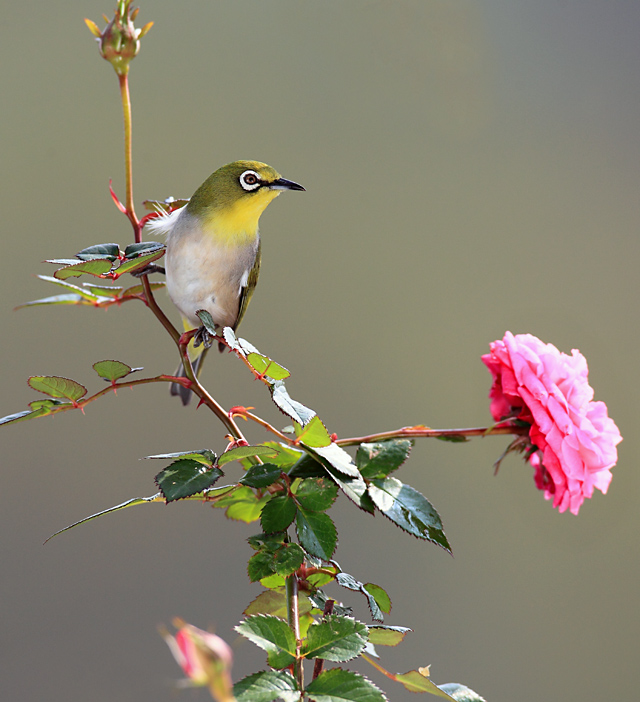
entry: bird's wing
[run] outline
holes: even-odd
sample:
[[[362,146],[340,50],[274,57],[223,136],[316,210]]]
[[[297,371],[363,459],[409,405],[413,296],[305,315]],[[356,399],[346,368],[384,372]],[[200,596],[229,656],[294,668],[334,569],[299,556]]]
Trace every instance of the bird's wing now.
[[[261,241],[259,240],[254,263],[248,275],[246,284],[240,289],[240,299],[237,319],[233,328],[236,329],[242,320],[250,301],[258,281],[261,262]]]

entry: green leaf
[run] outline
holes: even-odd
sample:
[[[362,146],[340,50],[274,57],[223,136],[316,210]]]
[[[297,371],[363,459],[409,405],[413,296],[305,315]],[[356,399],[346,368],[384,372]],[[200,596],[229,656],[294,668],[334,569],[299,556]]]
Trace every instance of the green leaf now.
[[[405,439],[396,439],[374,443],[364,443],[359,446],[356,455],[356,464],[365,479],[384,477],[401,466],[409,456],[412,446],[412,441]]]
[[[275,380],[283,380],[291,375],[287,369],[261,354],[253,353],[247,354],[247,360],[252,367],[262,376],[266,376]]]
[[[293,573],[299,569],[304,561],[304,552],[298,544],[292,543],[288,544],[284,544],[282,548],[275,553],[274,560],[276,573],[285,577]]]
[[[341,586],[354,591],[359,591],[367,597],[368,604],[372,618],[376,621],[382,622],[384,618],[382,611],[373,595],[366,589],[364,584],[358,581],[352,576],[343,572],[336,575],[336,582]],[[387,599],[389,602],[389,610],[390,608],[390,601],[387,595]],[[382,588],[378,588],[383,592]]]
[[[312,702],[383,702],[387,699],[380,689],[363,676],[340,668],[333,668],[322,673],[306,687],[306,693]]]
[[[179,209],[188,203],[190,199],[177,199],[172,197],[168,197],[164,201],[146,200],[142,203],[146,210],[153,212],[163,212],[168,214],[172,211]]]
[[[274,552],[280,548],[284,542],[286,537],[286,532],[276,532],[271,534],[265,533],[256,534],[249,537],[247,539],[248,544],[254,549],[259,550],[265,547],[272,552]]]
[[[295,519],[297,508],[295,501],[288,495],[272,497],[263,508],[260,518],[262,529],[267,533],[271,533],[285,531],[293,521]]]
[[[253,488],[263,488],[271,485],[281,477],[282,469],[278,466],[271,463],[266,463],[252,466],[240,480],[239,482]]]
[[[443,698],[452,701],[453,699],[445,692],[431,682],[428,676],[428,667],[412,671],[402,674],[392,674],[371,658],[366,653],[362,653],[361,657],[368,662],[385,676],[402,684],[408,690],[412,692],[426,692]]]
[[[353,478],[343,475],[328,465],[325,465],[326,470],[348,498],[364,511],[373,514],[375,509],[374,504],[367,491],[367,485],[361,477]]]
[[[296,689],[296,685],[293,676],[287,671],[278,671],[270,670],[252,674],[244,678],[234,685],[233,692],[237,702],[272,702],[276,700],[283,700],[283,702],[299,702],[300,694]]]
[[[322,512],[313,512],[299,509],[296,518],[296,529],[300,545],[310,554],[327,561],[332,557],[337,545],[337,532],[332,520],[328,515]]]
[[[226,516],[231,519],[248,523],[257,521],[265,504],[270,498],[269,494],[260,497],[254,493],[252,489],[245,486],[239,486],[236,490],[224,496],[213,505],[216,507],[227,507]]]
[[[135,370],[142,370],[142,368],[133,369],[128,365],[118,361],[112,360],[105,360],[94,363],[92,367],[100,377],[113,383],[118,380],[125,377]]]
[[[29,410],[25,410],[14,414],[8,415],[0,419],[0,425],[21,421],[23,420],[36,418],[42,416],[47,413],[40,410],[34,411]]]
[[[310,419],[308,423],[303,426],[298,424],[296,427],[296,433],[298,441],[310,448],[317,448],[328,447],[331,443],[331,436],[318,416],[317,415]]]
[[[271,446],[257,445],[255,446],[240,446],[225,452],[218,458],[218,465],[221,466],[235,460],[240,460],[244,458],[257,456],[262,457],[272,457],[277,455],[277,449]]]
[[[99,259],[83,261],[66,266],[55,271],[54,277],[60,280],[65,280],[71,277],[79,277],[84,274],[92,275],[96,277],[100,277],[108,273],[112,267],[112,261],[104,257]]]
[[[84,386],[70,379],[54,376],[36,376],[28,378],[28,383],[33,389],[52,397],[67,399],[73,403],[76,402],[86,394],[87,390]]]
[[[211,336],[217,336],[217,332],[216,325],[211,315],[208,311],[202,309],[197,311],[196,313],[205,328]]]
[[[278,669],[291,665],[296,660],[296,641],[292,631],[285,620],[269,615],[252,615],[235,627],[236,631],[267,652],[269,665]]]
[[[62,287],[66,290],[81,296],[92,303],[105,297],[105,296],[100,293],[96,293],[85,287],[77,286],[66,281],[60,280],[50,276],[38,275],[37,277],[41,280],[52,283],[60,287]]]
[[[390,613],[392,606],[391,599],[385,590],[381,587],[372,583],[367,583],[363,586],[366,591],[375,601],[381,610],[386,614]]]
[[[327,600],[332,598],[328,598],[326,594],[322,590],[317,589],[314,594],[309,596],[309,600],[313,605],[323,613],[325,608]],[[352,616],[353,611],[351,607],[346,607],[341,603],[337,603],[334,599],[333,614],[344,616]]]
[[[156,475],[155,481],[166,499],[167,503],[199,493],[213,485],[223,473],[217,468],[206,468],[201,462],[189,459],[179,459]]]
[[[210,467],[214,465],[216,460],[217,456],[214,452],[208,449],[201,449],[203,450],[186,451],[173,453],[161,454],[143,457],[146,459],[172,459],[176,458],[189,459]]]
[[[117,298],[123,290],[123,288],[118,286],[109,286],[95,285],[91,283],[85,282],[83,284],[83,288],[100,297],[106,297],[112,299]],[[38,276],[40,277],[45,278],[44,276]]]
[[[144,293],[144,289],[142,285],[137,285],[126,288],[122,293],[121,298],[124,299],[130,298]],[[156,281],[154,282],[149,282],[152,291],[167,287],[165,281]]]
[[[320,460],[309,454],[304,453],[292,467],[288,474],[290,478],[309,478],[324,477],[328,474]]]
[[[470,440],[469,438],[463,435],[447,435],[445,436],[439,436],[435,437],[436,439],[447,442],[456,443],[462,443],[466,442]],[[481,699],[480,697],[476,699]]]
[[[313,447],[313,452],[321,457],[322,461],[325,466],[328,464],[343,474],[355,478],[361,478],[360,473],[349,454],[345,450],[335,443],[322,447]]]
[[[374,645],[395,646],[401,643],[408,632],[413,630],[407,627],[403,627],[380,625],[369,625],[369,642]]]
[[[77,258],[83,261],[89,261],[97,259],[109,259],[112,261],[116,260],[120,254],[119,244],[111,243],[95,245],[86,248],[76,254],[76,258]]]
[[[15,310],[33,306],[46,305],[85,305],[92,304],[83,297],[78,294],[62,294],[60,295],[52,296],[31,301],[18,305]]]
[[[451,554],[451,548],[444,533],[440,517],[429,501],[418,491],[394,478],[388,477],[383,479],[374,479],[369,486],[369,494],[378,509],[388,518],[404,530],[418,538],[427,540],[440,546]]]
[[[448,683],[438,687],[445,692],[457,702],[486,702],[485,699],[466,686],[456,683]]]
[[[143,254],[153,253],[165,249],[165,245],[158,242],[141,242],[128,245],[125,249],[124,256],[127,259],[133,259],[142,255]]]
[[[301,652],[306,658],[320,658],[336,662],[342,662],[351,660],[359,655],[365,647],[368,640],[368,631],[366,625],[352,618],[333,615],[329,615],[322,621],[310,627]]]
[[[126,273],[132,273],[144,269],[148,264],[161,258],[164,254],[164,246],[161,249],[144,255],[139,255],[138,257],[126,260],[120,264],[120,265],[116,270],[113,278],[116,279]]]
[[[51,410],[54,408],[59,407],[63,405],[68,406],[68,403],[62,403],[61,400],[56,399],[52,398],[46,398],[48,399],[36,400],[29,403],[29,407],[33,410]]]
[[[288,607],[287,604],[286,591],[284,587],[274,589],[265,590],[252,601],[242,613],[246,616],[257,614],[269,614],[286,619]],[[300,616],[303,616],[311,611],[312,605],[306,592],[300,589],[298,600],[298,608]]]
[[[106,514],[124,509],[128,507],[151,502],[165,502],[160,492],[154,495],[149,497],[139,498],[134,498],[115,506],[99,512],[78,521],[52,534],[44,543],[46,543],[52,538],[75,527],[88,522]]]
[[[327,478],[323,477],[319,478],[308,478],[303,480],[298,487],[295,494],[296,500],[304,510],[321,511],[327,510],[335,501],[338,493],[338,486]]]
[[[299,424],[303,426],[309,422],[316,415],[315,411],[308,408],[290,397],[282,380],[277,380],[270,385],[270,390],[273,401],[280,410],[282,412]]]
[[[273,553],[268,550],[261,550],[249,559],[247,565],[247,572],[250,582],[257,582],[276,574],[275,569],[275,558]]]

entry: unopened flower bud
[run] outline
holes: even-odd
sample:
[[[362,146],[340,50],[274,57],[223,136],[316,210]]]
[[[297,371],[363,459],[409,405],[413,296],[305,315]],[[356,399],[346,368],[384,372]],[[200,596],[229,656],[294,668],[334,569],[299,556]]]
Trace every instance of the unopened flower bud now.
[[[98,40],[100,52],[104,59],[110,62],[118,75],[123,76],[128,73],[130,61],[136,56],[140,49],[140,40],[149,30],[154,22],[149,23],[139,30],[134,26],[133,21],[138,13],[138,8],[131,10],[131,0],[119,0],[112,20],[108,22],[107,27],[101,32],[95,23],[88,19],[84,19],[89,29]]]

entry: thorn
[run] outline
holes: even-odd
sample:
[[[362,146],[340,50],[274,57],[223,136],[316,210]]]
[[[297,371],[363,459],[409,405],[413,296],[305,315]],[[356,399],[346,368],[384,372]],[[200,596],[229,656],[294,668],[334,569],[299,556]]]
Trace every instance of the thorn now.
[[[114,191],[112,185],[112,181],[110,178],[109,183],[109,190],[113,201],[116,206],[123,214],[127,214],[127,211],[124,205],[120,201]]]

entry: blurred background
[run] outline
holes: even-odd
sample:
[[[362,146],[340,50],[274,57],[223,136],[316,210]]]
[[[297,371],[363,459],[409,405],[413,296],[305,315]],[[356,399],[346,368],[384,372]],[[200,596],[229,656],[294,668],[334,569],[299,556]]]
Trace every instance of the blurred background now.
[[[386,588],[395,603],[387,623],[415,629],[398,649],[380,649],[382,665],[397,673],[430,664],[434,682],[462,681],[492,702],[555,700],[598,702],[636,684],[638,613],[638,422],[638,341],[640,124],[640,5],[630,0],[388,0],[232,2],[146,0],[137,23],[156,22],[132,67],[135,200],[187,196],[218,166],[239,158],[264,160],[308,189],[279,198],[261,218],[264,269],[241,334],[292,371],[290,394],[318,411],[330,430],[344,437],[421,423],[436,427],[487,425],[490,377],[479,357],[506,331],[532,333],[568,352],[578,347],[588,359],[591,383],[625,436],[609,494],[585,502],[578,517],[551,509],[519,457],[508,457],[496,478],[491,465],[508,444],[503,436],[456,445],[424,440],[398,476],[428,496],[442,516],[455,556],[413,539],[382,518],[361,514],[343,496],[332,510],[341,538],[336,558],[348,573]],[[233,633],[247,603],[261,591],[246,579],[247,538],[257,526],[227,522],[223,513],[200,504],[146,505],[102,518],[41,545],[47,536],[70,523],[135,496],[152,495],[158,464],[139,460],[149,454],[225,446],[221,429],[206,411],[170,400],[165,385],[120,392],[78,413],[2,427],[0,688],[3,699],[63,701],[206,700],[205,691],[175,692],[172,681],[182,676],[155,628],[177,616],[215,631],[235,646],[235,679],[266,665],[262,652]],[[152,374],[174,371],[177,353],[155,318],[136,302],[108,310],[58,307],[11,310],[23,302],[62,292],[34,277],[55,270],[40,261],[104,242],[130,243],[132,230],[108,198],[108,180],[123,199],[122,120],[116,77],[81,20],[112,13],[114,0],[68,0],[63,3],[4,3],[1,33],[3,255],[1,416],[20,411],[39,396],[25,385],[29,375],[65,375],[99,390],[92,362],[113,357]],[[279,425],[286,423],[239,362],[216,354],[205,367],[204,381],[223,406],[250,405]],[[364,664],[360,668],[397,701],[416,698]],[[346,591],[330,590],[367,619],[364,601]],[[159,295],[163,306],[177,319],[168,297]],[[266,438],[249,427],[253,441]]]

